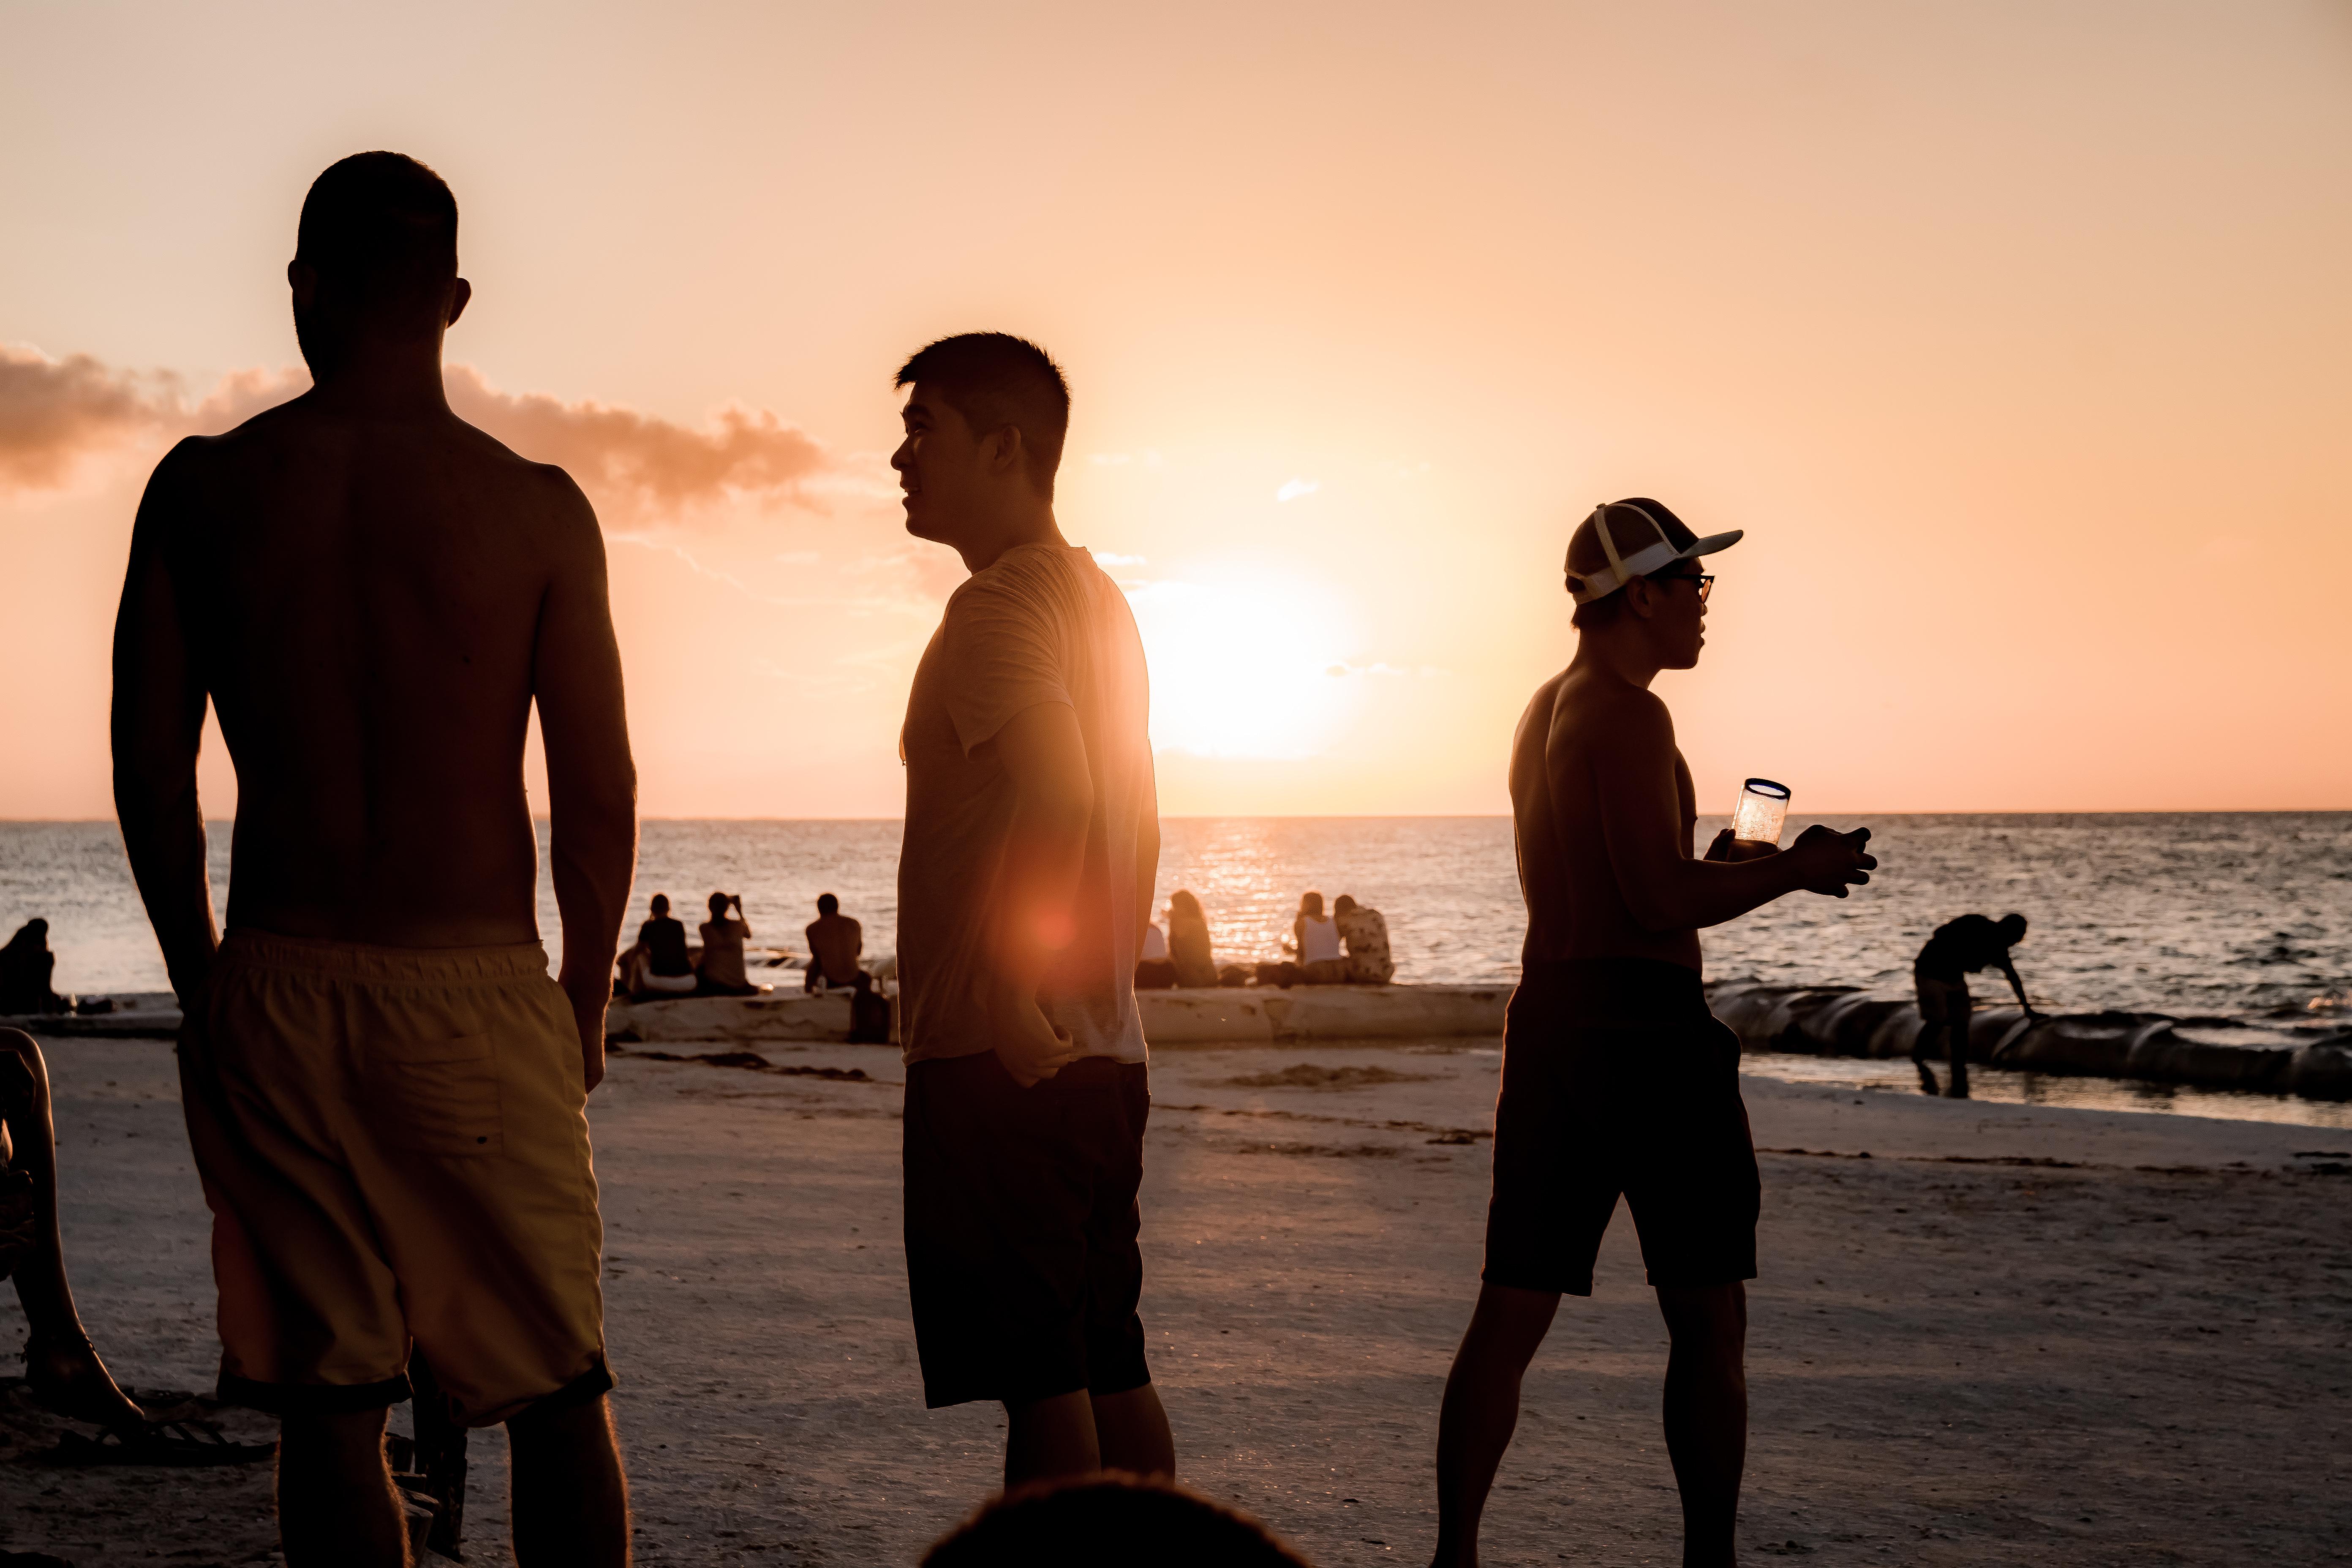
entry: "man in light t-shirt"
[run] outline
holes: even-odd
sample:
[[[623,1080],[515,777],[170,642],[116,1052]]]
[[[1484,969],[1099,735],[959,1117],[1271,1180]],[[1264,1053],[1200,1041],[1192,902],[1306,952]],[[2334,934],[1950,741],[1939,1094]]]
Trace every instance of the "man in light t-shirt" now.
[[[1131,985],[1156,876],[1159,844],[1144,651],[1119,588],[1057,530],[1051,498],[1069,411],[1066,383],[1046,353],[1019,338],[982,332],[935,342],[903,366],[905,440],[895,454],[910,533],[954,547],[972,575],[953,595],[915,676],[901,744],[908,784],[899,881],[898,977],[907,1084],[904,1129],[905,1227],[911,1303],[929,1406],[999,1400],[1007,1411],[1006,1485],[1106,1468],[1172,1474],[1172,1439],[1144,1358],[1138,1194],[1149,1100],[1145,1047]]]

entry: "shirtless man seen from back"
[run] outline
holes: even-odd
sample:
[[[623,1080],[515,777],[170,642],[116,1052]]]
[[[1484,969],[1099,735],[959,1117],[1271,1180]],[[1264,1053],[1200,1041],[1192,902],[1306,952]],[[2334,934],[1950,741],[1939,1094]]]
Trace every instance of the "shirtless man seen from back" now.
[[[1523,976],[1507,1013],[1483,1289],[1445,1389],[1439,1435],[1439,1564],[1474,1564],[1482,1509],[1516,1423],[1521,1378],[1565,1294],[1590,1295],[1600,1241],[1622,1194],[1630,1206],[1671,1340],[1665,1394],[1666,1443],[1684,1503],[1685,1565],[1730,1564],[1746,1430],[1744,1280],[1754,1277],[1759,1184],[1737,1076],[1738,1043],[1706,1010],[1697,932],[1799,889],[1841,897],[1876,864],[1863,849],[1869,835],[1810,827],[1786,854],[1719,837],[1703,861],[1690,855],[1696,798],[1664,704],[1649,689],[1659,671],[1696,665],[1711,581],[1695,562],[1739,540],[1738,531],[1699,540],[1659,502],[1639,499],[1598,507],[1572,536],[1566,566],[1580,644],[1570,668],[1539,689],[1517,732],[1510,768],[1519,872],[1528,914]]]
[[[220,437],[184,441],[158,467],[139,512],[116,636],[113,731],[117,799],[126,847],[187,1019],[181,1047],[185,1117],[214,1220],[224,1397],[281,1415],[278,1502],[289,1563],[402,1564],[406,1533],[382,1454],[387,1406],[406,1398],[412,1342],[462,1424],[509,1424],[517,1556],[525,1563],[623,1563],[627,1556],[626,1496],[608,1415],[599,1279],[601,1236],[583,1100],[603,1074],[603,1012],[634,856],[634,782],[599,530],[587,501],[561,469],[525,461],[449,411],[441,384],[441,339],[471,295],[456,268],[457,205],[437,175],[399,154],[373,152],[330,167],[306,198],[290,279],[297,332],[316,386]],[[239,784],[226,938],[215,931],[194,766],[207,700],[217,713]],[[564,974],[551,981],[534,913],[536,844],[522,778],[526,726],[536,701],[545,741]]]

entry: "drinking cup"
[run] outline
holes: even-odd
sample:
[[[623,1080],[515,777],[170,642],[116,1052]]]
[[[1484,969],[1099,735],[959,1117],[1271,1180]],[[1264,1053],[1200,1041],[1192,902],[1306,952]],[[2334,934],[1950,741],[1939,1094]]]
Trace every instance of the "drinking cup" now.
[[[1791,794],[1787,785],[1763,778],[1747,778],[1733,811],[1731,826],[1734,838],[1740,841],[1778,846]]]

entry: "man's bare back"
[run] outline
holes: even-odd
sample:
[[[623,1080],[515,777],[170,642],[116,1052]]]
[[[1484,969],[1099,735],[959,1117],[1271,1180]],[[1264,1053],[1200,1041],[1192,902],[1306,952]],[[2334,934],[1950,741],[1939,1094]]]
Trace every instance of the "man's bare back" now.
[[[551,739],[588,727],[625,769],[625,740],[593,697],[617,688],[617,658],[604,611],[603,549],[590,508],[562,469],[527,462],[449,413],[387,419],[320,408],[315,394],[266,413],[222,437],[184,441],[160,467],[141,515],[131,591],[142,604],[130,657],[184,658],[216,708],[239,779],[231,927],[409,948],[533,942],[536,845],[522,782],[523,742],[534,695]]]

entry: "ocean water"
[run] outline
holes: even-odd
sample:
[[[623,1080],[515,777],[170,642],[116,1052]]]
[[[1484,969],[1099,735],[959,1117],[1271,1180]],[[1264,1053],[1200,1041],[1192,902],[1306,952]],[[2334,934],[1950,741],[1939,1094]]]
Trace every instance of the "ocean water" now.
[[[2032,924],[2017,962],[2034,1002],[2050,1010],[2132,1009],[2195,1016],[2352,1018],[2352,813],[2177,815],[1917,816],[1831,820],[1839,828],[1869,824],[1882,867],[1872,884],[1841,901],[1800,893],[1703,936],[1709,976],[1794,984],[1906,984],[1911,960],[1934,926],[1962,912],[2023,913]],[[1480,818],[1171,818],[1164,823],[1159,902],[1181,887],[1202,898],[1220,963],[1275,958],[1303,890],[1351,894],[1386,915],[1401,981],[1493,983],[1514,977],[1524,928],[1507,819]],[[667,891],[690,921],[710,890],[741,893],[757,942],[797,950],[818,893],[830,890],[865,924],[869,954],[888,952],[895,929],[898,824],[886,821],[647,821],[629,921],[655,890]],[[0,823],[0,932],[36,914],[49,920],[61,992],[163,990],[164,973],[111,823]],[[215,903],[226,909],[228,823],[211,826]],[[540,906],[551,955],[561,952],[553,895],[542,868]],[[1722,824],[1702,820],[1701,843]]]

